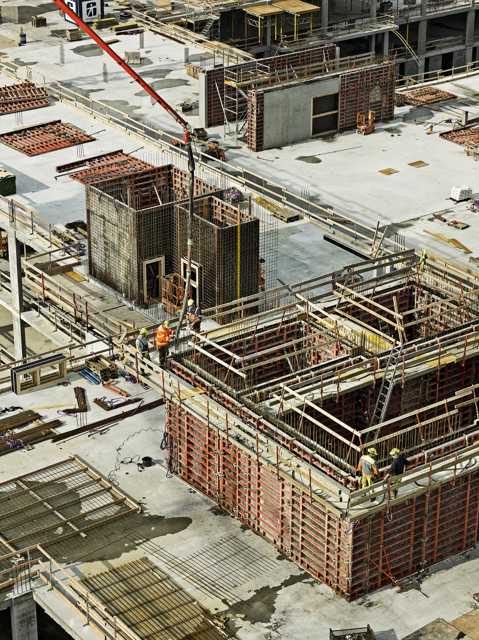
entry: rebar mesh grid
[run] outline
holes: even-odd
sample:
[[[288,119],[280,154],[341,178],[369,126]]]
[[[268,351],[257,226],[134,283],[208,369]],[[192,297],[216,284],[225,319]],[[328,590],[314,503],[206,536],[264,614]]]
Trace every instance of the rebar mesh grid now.
[[[78,535],[90,528],[136,511],[140,511],[140,507],[120,493],[89,468],[72,456],[71,458],[13,479],[0,484],[0,531],[2,551],[7,552],[35,545],[55,542]]]

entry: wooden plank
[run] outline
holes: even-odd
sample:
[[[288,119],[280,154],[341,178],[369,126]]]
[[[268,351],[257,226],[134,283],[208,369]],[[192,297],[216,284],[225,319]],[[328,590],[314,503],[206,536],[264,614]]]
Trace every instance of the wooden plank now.
[[[91,431],[115,422],[118,422],[135,414],[138,414],[151,409],[155,408],[164,404],[163,398],[150,403],[139,406],[131,410],[118,415],[112,416],[88,425],[62,433],[56,435],[50,440],[53,442],[58,442],[86,432]]]

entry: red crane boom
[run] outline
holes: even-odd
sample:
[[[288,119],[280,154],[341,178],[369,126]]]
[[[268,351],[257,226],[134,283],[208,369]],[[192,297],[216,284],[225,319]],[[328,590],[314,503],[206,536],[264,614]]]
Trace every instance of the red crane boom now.
[[[123,60],[108,46],[98,34],[94,31],[69,7],[61,0],[53,0],[58,7],[65,13],[109,55],[114,60],[157,102],[174,118],[176,122],[182,126],[185,131],[189,131],[190,125],[146,82]]]
[[[168,103],[123,60],[106,44],[100,36],[96,33],[69,7],[61,0],[53,0],[58,7],[66,14],[88,35],[116,62],[158,103],[162,106],[169,115],[179,124],[184,128],[184,139],[188,156],[188,168],[190,173],[189,194],[189,210],[188,214],[187,239],[188,250],[187,259],[187,270],[183,303],[179,319],[178,328],[175,335],[175,345],[178,350],[180,330],[186,311],[187,303],[191,278],[191,271],[193,236],[194,185],[194,174],[195,164],[189,134],[191,127]]]

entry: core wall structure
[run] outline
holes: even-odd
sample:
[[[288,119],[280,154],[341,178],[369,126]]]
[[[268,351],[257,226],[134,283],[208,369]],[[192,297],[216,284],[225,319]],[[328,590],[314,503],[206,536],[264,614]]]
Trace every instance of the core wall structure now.
[[[300,566],[349,601],[429,567],[447,558],[475,547],[478,534],[479,490],[479,471],[464,473],[451,482],[437,486],[418,485],[418,494],[396,506],[393,514],[382,511],[352,523],[332,511],[301,486],[288,482],[261,462],[253,450],[247,451],[208,425],[201,422],[177,403],[167,400],[167,425],[170,441],[170,460],[174,473],[215,501],[218,505],[271,543]]]

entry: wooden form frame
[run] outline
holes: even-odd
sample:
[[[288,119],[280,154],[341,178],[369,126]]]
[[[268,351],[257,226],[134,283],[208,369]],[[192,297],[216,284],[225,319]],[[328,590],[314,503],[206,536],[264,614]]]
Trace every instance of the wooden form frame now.
[[[53,355],[36,361],[12,367],[10,370],[12,391],[17,395],[19,395],[67,380],[67,358],[63,355]],[[43,374],[40,372],[46,367],[50,368],[55,366],[59,367],[56,371]],[[22,381],[22,377],[28,375],[29,379]]]

